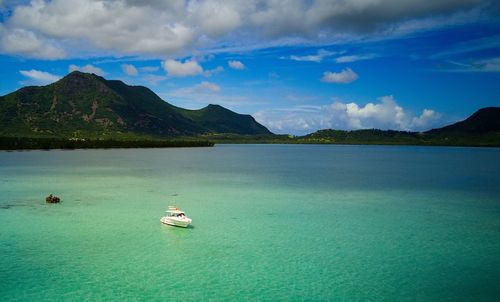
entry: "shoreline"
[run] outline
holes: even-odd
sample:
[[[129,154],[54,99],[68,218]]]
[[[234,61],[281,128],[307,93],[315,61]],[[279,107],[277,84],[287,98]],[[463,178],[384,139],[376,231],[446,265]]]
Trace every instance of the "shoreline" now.
[[[205,147],[213,147],[215,143],[207,140],[192,140],[174,139],[170,140],[152,139],[95,139],[78,139],[56,138],[40,138],[18,137],[0,137],[0,150],[7,151],[40,150],[68,150],[91,149],[120,149],[143,148],[172,148]]]
[[[487,149],[495,149],[500,148],[498,145],[438,145],[426,144],[428,145],[420,144],[397,144],[369,143],[365,144],[361,143],[297,143],[275,142],[273,143],[263,142],[210,142],[208,145],[182,145],[156,146],[124,146],[94,147],[72,147],[63,148],[59,147],[49,148],[31,148],[27,147],[15,148],[6,148],[0,147],[0,151],[8,152],[12,152],[16,151],[20,152],[27,151],[65,151],[88,150],[112,150],[135,149],[158,149],[181,148],[212,148],[218,145],[308,145],[323,146],[327,145],[334,146],[341,146],[378,147],[426,147],[449,148],[471,148],[478,149],[482,148]]]
[[[274,136],[245,136],[241,135],[215,136],[189,136],[166,139],[152,137],[140,138],[72,138],[50,137],[22,137],[0,136],[0,150],[4,151],[41,150],[68,150],[91,149],[122,149],[145,148],[179,148],[202,147],[212,147],[217,144],[239,144],[243,145],[250,144],[266,144],[273,145],[277,144],[290,145],[343,145],[350,146],[354,145],[365,146],[411,146],[434,147],[460,147],[483,148],[500,148],[500,143],[495,139],[486,139],[482,141],[478,138],[467,140],[467,138],[445,140],[447,139],[411,140],[369,140],[357,139],[337,140],[320,138],[286,137],[278,135]]]

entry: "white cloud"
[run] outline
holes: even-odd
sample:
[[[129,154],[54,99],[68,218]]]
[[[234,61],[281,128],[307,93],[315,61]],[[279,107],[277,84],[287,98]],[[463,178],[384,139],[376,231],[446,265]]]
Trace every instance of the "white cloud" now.
[[[15,1],[9,14],[4,15],[1,52],[31,57],[54,59],[65,56],[67,52],[72,56],[90,53],[101,55],[120,54],[171,56],[191,54],[193,50],[208,50],[223,42],[228,49],[235,46],[248,47],[258,45],[262,48],[274,45],[312,43],[316,45],[330,45],[340,39],[363,37],[374,34],[392,36],[445,26],[459,22],[477,22],[478,17],[485,18],[496,11],[488,6],[495,1],[466,0],[402,1],[389,0],[369,1],[321,0],[284,0],[262,1],[258,0],[224,1],[217,0],[195,1],[184,0],[162,1],[115,0],[54,0],[50,1],[34,0],[28,3]],[[322,58],[313,55],[294,58],[318,62]]]
[[[442,115],[438,113],[433,110],[429,109],[424,109],[420,116],[414,117],[413,117],[411,122],[409,126],[410,129],[424,130],[428,130],[428,127],[438,122]]]
[[[328,128],[346,130],[369,129],[388,129],[408,131],[419,131],[428,130],[440,124],[441,120],[441,115],[433,110],[429,109],[424,109],[420,115],[415,115],[409,112],[399,105],[392,96],[385,96],[378,99],[377,103],[368,103],[364,105],[360,105],[354,102],[347,103],[336,101],[328,105],[320,106],[299,106],[283,110],[283,109],[268,110],[257,112],[254,116],[257,120],[269,128],[272,132],[281,133],[306,134],[322,129]]]
[[[32,32],[24,29],[17,29],[7,30],[0,25],[0,52],[10,54],[16,54],[32,58],[48,59],[50,60],[63,58],[67,55],[65,51],[47,40],[39,37]]]
[[[93,65],[89,64],[82,66],[71,64],[70,66],[69,64],[68,71],[70,72],[75,71],[79,71],[87,73],[92,73],[101,76],[105,76],[107,73],[100,68]]]
[[[335,102],[331,104],[329,109],[332,114],[342,119],[348,127],[354,129],[375,128],[406,130],[408,129],[408,123],[406,114],[403,108],[397,104],[392,96],[385,96],[380,98],[379,99],[380,103],[369,103],[364,106],[360,106],[355,103],[347,103]]]
[[[128,64],[122,64],[121,67],[124,73],[125,73],[130,76],[134,76],[138,75],[138,71],[136,67],[134,65]]]
[[[356,55],[342,56],[335,59],[335,62],[338,63],[348,63],[362,60],[366,60],[371,59],[376,57],[376,55],[372,54],[366,54],[364,55]]]
[[[333,83],[338,83],[345,84],[350,83],[358,79],[359,77],[356,73],[349,68],[346,68],[341,71],[336,73],[337,72],[324,72],[321,80],[322,82]]]
[[[207,77],[211,77],[211,76],[224,71],[224,68],[221,66],[219,66],[213,69],[203,71],[203,76]]]
[[[282,57],[282,59],[288,59],[298,61],[320,62],[326,57],[332,56],[338,53],[339,52],[333,52],[322,49],[321,49],[314,55],[308,55],[302,56],[292,55],[289,57]]]
[[[189,1],[186,11],[191,22],[200,26],[208,37],[216,38],[222,36],[239,27],[242,23],[242,18],[241,14],[243,3],[227,1],[219,1]]]
[[[163,67],[169,76],[178,77],[182,77],[198,75],[203,73],[203,68],[195,61],[191,60],[183,62],[175,61],[177,60],[168,59],[162,63]]]
[[[204,81],[197,85],[195,89],[200,90],[208,91],[217,93],[221,91],[221,90],[220,86],[214,83]]]
[[[60,79],[61,77],[57,75],[46,72],[33,69],[29,70],[20,70],[19,72],[24,76],[28,78],[27,80],[23,81],[22,82],[23,85],[46,85],[54,82]]]
[[[113,53],[132,54],[172,54],[192,45],[196,40],[195,27],[183,20],[185,13],[179,14],[184,8],[182,3],[173,1],[169,3],[130,3],[130,1],[116,0],[105,1],[85,0],[62,0],[46,1],[34,0],[30,4],[16,6],[7,22],[8,29],[22,29],[32,31],[39,37],[49,37],[65,43],[67,49],[76,47],[84,51],[97,49],[103,51],[108,50]]]
[[[246,68],[244,64],[240,61],[232,60],[230,61],[228,61],[228,66],[233,69],[240,70],[244,70]]]

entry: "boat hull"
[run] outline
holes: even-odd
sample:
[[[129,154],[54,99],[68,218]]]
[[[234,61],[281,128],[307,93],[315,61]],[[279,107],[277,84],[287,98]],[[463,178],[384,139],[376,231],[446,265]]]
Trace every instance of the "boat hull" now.
[[[186,228],[191,224],[191,219],[182,219],[184,220],[177,219],[170,217],[163,217],[160,219],[161,223],[173,226],[181,227]]]

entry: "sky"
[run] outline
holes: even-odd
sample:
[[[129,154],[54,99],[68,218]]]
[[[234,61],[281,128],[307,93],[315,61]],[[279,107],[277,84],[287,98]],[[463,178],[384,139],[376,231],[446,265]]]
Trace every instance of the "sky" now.
[[[250,114],[273,132],[300,135],[328,128],[348,130],[372,128],[412,131],[423,131],[461,120],[483,107],[500,105],[500,1],[466,0],[401,1],[397,0],[244,0],[240,1],[136,0],[0,0],[0,95],[5,95],[27,85],[44,85],[54,82],[74,70],[94,73],[109,79],[119,79],[130,85],[142,85],[151,89],[167,102],[184,108],[198,109],[210,104],[219,104],[238,113]]]

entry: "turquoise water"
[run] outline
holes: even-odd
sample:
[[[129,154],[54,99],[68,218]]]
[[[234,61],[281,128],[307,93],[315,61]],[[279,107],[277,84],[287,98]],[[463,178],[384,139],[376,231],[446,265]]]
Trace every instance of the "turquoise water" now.
[[[467,301],[500,300],[500,149],[418,147],[284,145],[219,145],[211,148],[0,152],[0,301],[15,301],[178,300],[289,300],[374,300]],[[185,209],[193,221],[193,228],[183,229],[161,225],[159,219],[170,203]],[[50,193],[62,196],[63,204],[46,205],[43,198]]]

